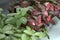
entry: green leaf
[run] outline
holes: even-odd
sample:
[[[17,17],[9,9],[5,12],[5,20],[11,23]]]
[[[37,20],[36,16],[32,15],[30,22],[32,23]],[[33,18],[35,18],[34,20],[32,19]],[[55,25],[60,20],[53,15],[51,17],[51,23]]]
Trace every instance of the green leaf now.
[[[6,15],[1,13],[0,12],[0,17],[1,19],[6,18]]]
[[[9,37],[5,37],[5,39],[3,40],[11,40],[11,38]]]
[[[33,35],[35,32],[36,31],[30,30],[24,30],[25,33],[29,35]]]
[[[38,38],[43,38],[47,35],[45,33],[41,32],[37,32],[33,35],[40,37]]]
[[[1,34],[2,30],[0,27],[0,32]]]
[[[10,24],[15,24],[16,20],[16,18],[12,17],[10,17],[6,19],[5,23]]]
[[[4,25],[5,15],[4,14],[0,14],[0,27],[3,27]]]
[[[20,16],[25,16],[27,14],[28,8],[20,8],[22,7],[16,9],[16,10],[19,15],[20,13]]]
[[[16,26],[20,26],[21,24],[21,22],[19,18],[16,22]]]
[[[33,7],[29,7],[23,8],[20,7],[16,9],[17,13],[20,13],[20,16],[27,16],[27,14],[28,10],[33,9]]]
[[[28,40],[28,36],[26,34],[22,34],[21,39],[24,40]]]
[[[20,38],[17,40],[22,40]]]
[[[12,29],[13,27],[13,26],[9,24],[5,26],[4,25],[3,31],[8,31]]]
[[[11,13],[6,15],[9,17],[11,17],[16,15],[16,13]]]
[[[30,26],[26,26],[26,28],[27,30],[31,30]]]
[[[34,40],[39,40],[39,38],[35,36],[32,36],[31,39]]]
[[[0,34],[0,39],[6,38],[5,37],[5,35],[4,34]]]
[[[14,34],[14,31],[6,31],[3,33],[8,34]]]
[[[12,36],[11,39],[14,40],[19,40],[17,38]]]
[[[0,20],[0,27],[3,27],[4,25],[4,24],[3,20]]]
[[[25,17],[21,17],[20,19],[21,23],[26,24],[27,23],[27,19]]]
[[[20,11],[20,8],[16,8],[16,12],[19,13],[20,13],[21,9]]]
[[[21,28],[20,30],[18,29],[14,30],[18,33],[21,33],[22,32]]]
[[[19,37],[21,37],[21,34],[14,34],[14,36]]]
[[[21,14],[16,14],[15,17],[16,18],[20,19],[22,16],[19,15]]]
[[[15,32],[13,30],[12,32],[13,26],[14,25],[7,24],[9,25],[4,26],[3,30],[2,28],[3,33],[12,34]]]

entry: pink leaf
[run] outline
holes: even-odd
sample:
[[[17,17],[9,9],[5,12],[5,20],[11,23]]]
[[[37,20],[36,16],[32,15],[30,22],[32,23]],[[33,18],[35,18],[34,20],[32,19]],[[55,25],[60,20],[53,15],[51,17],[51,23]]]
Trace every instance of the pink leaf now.
[[[28,23],[30,26],[35,26],[35,24],[34,20],[29,20]]]
[[[43,11],[43,15],[48,16],[48,12],[47,11]]]
[[[37,17],[36,20],[39,24],[42,22],[41,19],[41,15]]]
[[[48,23],[51,19],[51,16],[48,16],[47,19]]]

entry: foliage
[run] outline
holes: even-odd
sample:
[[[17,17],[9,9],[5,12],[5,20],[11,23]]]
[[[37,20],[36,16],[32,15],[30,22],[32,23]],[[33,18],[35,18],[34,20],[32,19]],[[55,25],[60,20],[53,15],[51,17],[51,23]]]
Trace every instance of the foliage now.
[[[19,16],[20,14],[15,13],[17,14],[14,13],[5,15],[0,13],[0,40],[36,40],[40,38],[42,38],[46,36],[46,33],[42,32],[37,32],[34,30],[29,27],[31,26],[26,25],[26,27],[25,28],[21,27],[21,24],[26,24],[27,22],[26,16]]]

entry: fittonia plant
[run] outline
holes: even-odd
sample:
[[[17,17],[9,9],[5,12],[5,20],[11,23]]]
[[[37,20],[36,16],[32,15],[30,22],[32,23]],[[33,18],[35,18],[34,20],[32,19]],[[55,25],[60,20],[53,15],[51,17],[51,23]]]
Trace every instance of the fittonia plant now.
[[[45,26],[47,24],[48,25],[50,23],[54,24],[54,21],[52,20],[51,15],[52,13],[48,14],[48,10],[49,10],[49,8],[51,8],[51,10],[54,9],[53,7],[54,6],[47,2],[44,4],[45,6],[41,5],[41,4],[39,4],[40,5],[39,7],[41,7],[42,12],[39,11],[34,8],[33,8],[29,6],[30,7],[22,8],[22,7],[16,8],[17,10],[16,11],[17,13],[11,13],[6,15],[2,14],[3,9],[0,8],[0,40],[40,40],[41,38],[48,37],[49,38],[48,34],[47,34],[47,30],[46,30]],[[31,14],[26,13],[30,10]],[[55,11],[57,11],[59,8],[57,7],[57,9],[55,8]],[[44,9],[46,5],[46,8],[47,8],[46,10]],[[55,16],[59,15],[59,14],[57,14],[57,15],[53,14]],[[33,9],[33,11],[29,9]],[[50,6],[52,6],[52,8]],[[54,13],[54,10],[53,10]],[[58,13],[58,12],[55,12]],[[44,15],[42,16],[42,15]],[[49,5],[48,5],[49,4]],[[48,10],[47,9],[48,9]],[[43,13],[43,14],[42,13]],[[41,15],[42,14],[42,15]],[[48,14],[48,15],[47,14]],[[47,16],[46,15],[47,15]],[[46,16],[46,17],[45,17]],[[44,18],[45,17],[45,18]],[[43,25],[44,24],[44,25]]]
[[[36,40],[40,38],[40,39],[43,38],[47,36],[47,34],[45,29],[41,29],[40,31],[36,31],[30,27],[27,23],[27,19],[25,15],[21,16],[20,13],[17,12],[17,13],[7,14],[7,15],[5,15],[1,13],[2,9],[0,9],[0,40]],[[23,24],[23,25],[26,25],[25,27],[20,26]],[[42,32],[41,30],[44,30],[44,32]],[[21,13],[24,14],[24,13]],[[22,12],[24,12],[22,11]],[[18,11],[18,10],[17,10]],[[26,10],[27,11],[27,10]],[[25,12],[26,13],[26,12]],[[27,25],[26,24],[27,24]]]

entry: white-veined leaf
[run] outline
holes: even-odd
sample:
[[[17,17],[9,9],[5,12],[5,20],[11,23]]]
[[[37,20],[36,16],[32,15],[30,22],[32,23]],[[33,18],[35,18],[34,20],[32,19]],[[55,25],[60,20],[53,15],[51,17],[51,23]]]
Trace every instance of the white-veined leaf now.
[[[24,40],[28,40],[28,36],[26,34],[22,34],[21,39]]]
[[[20,19],[21,23],[26,24],[27,23],[27,19],[25,17],[21,17]]]
[[[31,39],[34,40],[39,40],[39,38],[35,36],[32,36]]]
[[[14,31],[6,31],[3,33],[10,34],[14,34]]]
[[[13,27],[13,26],[9,24],[5,26],[4,25],[3,30],[4,32],[7,31],[11,30]]]
[[[33,35],[35,32],[36,31],[30,30],[24,30],[25,33],[29,35]]]
[[[0,39],[6,38],[5,37],[5,35],[4,34],[0,34]]]
[[[14,34],[14,36],[19,37],[21,37],[21,34]]]
[[[38,38],[43,38],[47,35],[43,32],[37,32],[33,35],[40,37]]]
[[[18,40],[18,38],[12,36],[11,39],[14,40]]]
[[[11,38],[9,37],[5,37],[5,39],[3,40],[11,40]]]
[[[27,30],[31,30],[30,26],[26,26],[26,28]]]

